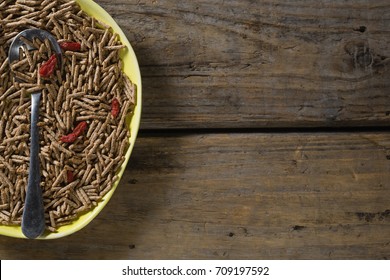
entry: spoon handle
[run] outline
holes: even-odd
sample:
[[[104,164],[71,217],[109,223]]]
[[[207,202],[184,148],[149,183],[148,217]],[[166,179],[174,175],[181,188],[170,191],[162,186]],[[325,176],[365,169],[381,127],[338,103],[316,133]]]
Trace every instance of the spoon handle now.
[[[40,185],[40,172],[39,149],[39,133],[37,124],[39,115],[39,105],[41,96],[41,92],[31,94],[31,127],[30,134],[31,138],[30,147],[30,161],[28,179],[28,184],[26,194],[25,203],[22,220],[22,231],[25,236],[32,239],[36,238],[42,234],[45,228],[44,208],[42,195],[42,191]]]

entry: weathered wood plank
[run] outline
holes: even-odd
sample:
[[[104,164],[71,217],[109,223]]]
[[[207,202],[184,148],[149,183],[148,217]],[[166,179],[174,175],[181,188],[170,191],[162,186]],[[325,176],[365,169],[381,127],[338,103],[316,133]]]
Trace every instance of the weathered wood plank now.
[[[144,135],[139,138],[129,165],[114,196],[106,208],[87,228],[67,238],[52,241],[36,242],[0,237],[0,259],[45,258],[90,259],[269,259],[381,259],[390,257],[390,133],[255,134],[156,135]]]
[[[219,1],[215,0],[181,1],[166,0],[162,1],[128,0],[113,1],[97,0],[110,13],[124,30],[134,47],[140,62],[144,89],[143,128],[246,127],[336,126],[388,125],[390,118],[390,49],[390,5],[388,0],[372,1],[367,0],[341,1],[280,1],[276,0],[260,1]]]

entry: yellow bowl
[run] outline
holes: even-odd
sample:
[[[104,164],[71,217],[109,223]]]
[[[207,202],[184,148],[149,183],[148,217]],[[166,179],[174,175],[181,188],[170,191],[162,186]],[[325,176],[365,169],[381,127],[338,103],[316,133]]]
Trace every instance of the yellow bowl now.
[[[83,228],[95,218],[106,205],[117,187],[125,169],[135,142],[139,127],[141,115],[141,104],[142,100],[141,85],[141,77],[138,62],[135,54],[131,46],[124,33],[109,14],[102,8],[92,0],[76,0],[83,10],[89,15],[111,26],[114,32],[118,34],[121,42],[128,47],[120,53],[124,68],[124,72],[136,86],[136,103],[135,108],[127,123],[131,133],[130,144],[125,156],[125,160],[118,171],[118,179],[114,184],[112,188],[92,210],[83,214],[76,220],[70,224],[60,227],[57,232],[51,233],[46,233],[38,239],[54,239],[63,237],[74,233]],[[10,226],[0,225],[0,234],[7,236],[19,238],[25,238],[21,230],[21,226]]]

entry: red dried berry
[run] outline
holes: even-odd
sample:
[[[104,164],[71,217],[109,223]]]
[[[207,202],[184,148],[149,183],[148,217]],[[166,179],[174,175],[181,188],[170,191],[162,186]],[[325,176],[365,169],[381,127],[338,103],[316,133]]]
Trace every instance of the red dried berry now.
[[[63,143],[71,143],[75,142],[78,136],[72,133],[70,133],[70,134],[62,136],[60,139]]]
[[[49,59],[48,61],[44,62],[41,66],[39,70],[39,73],[41,77],[48,77],[52,75],[53,74],[57,64],[57,58],[56,54],[53,54]]]
[[[87,128],[87,122],[83,121],[77,125],[71,133],[67,135],[63,135],[60,139],[63,143],[71,143],[75,142],[79,135],[80,136]]]
[[[74,175],[72,171],[68,170],[67,173],[67,182],[68,184],[74,181]]]
[[[63,50],[68,51],[66,50],[73,51],[80,51],[81,47],[81,44],[77,42],[62,42],[58,44],[60,45],[60,46]]]
[[[78,136],[82,134],[86,129],[87,127],[87,122],[85,121],[83,121],[79,123],[74,129],[72,133]]]
[[[113,117],[114,118],[115,118],[119,115],[120,111],[120,106],[119,102],[117,98],[115,98],[112,100],[111,107],[111,113]]]

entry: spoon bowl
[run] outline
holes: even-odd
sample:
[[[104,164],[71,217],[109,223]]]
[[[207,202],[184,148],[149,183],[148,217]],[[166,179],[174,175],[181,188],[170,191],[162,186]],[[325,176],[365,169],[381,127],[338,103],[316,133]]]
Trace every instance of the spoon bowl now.
[[[35,49],[30,45],[26,45],[22,38],[24,38],[30,41],[34,41],[32,40],[37,39],[43,41],[48,38],[53,51],[57,54],[57,58],[59,62],[59,65],[62,65],[62,51],[55,37],[50,33],[41,29],[32,29],[28,29],[24,30],[16,35],[11,43],[8,56],[9,62],[11,64],[19,59],[19,52],[23,45],[25,45],[29,51]]]

